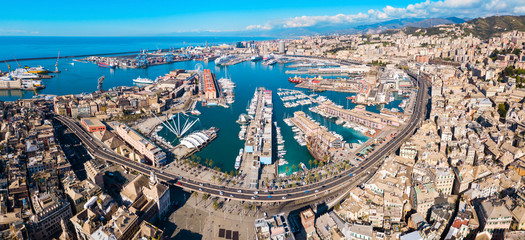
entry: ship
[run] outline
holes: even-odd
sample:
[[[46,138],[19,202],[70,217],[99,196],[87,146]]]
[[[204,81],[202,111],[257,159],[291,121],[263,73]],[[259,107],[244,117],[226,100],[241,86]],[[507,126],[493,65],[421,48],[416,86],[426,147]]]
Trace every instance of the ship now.
[[[263,59],[265,61],[269,60],[274,59],[274,56],[272,54],[268,54],[264,56]]]
[[[8,74],[8,76],[9,76],[15,79],[35,79],[39,78],[38,74],[30,73],[25,69],[21,68],[18,68]]]
[[[289,77],[288,81],[291,83],[298,84],[303,82],[305,80],[301,77],[293,76],[295,77]]]
[[[232,55],[225,55],[220,57],[216,59],[215,60],[215,64],[218,65],[223,65],[228,63],[232,60],[236,58],[236,56]]]
[[[37,74],[47,74],[49,71],[43,67],[42,66],[32,67],[27,67],[26,65],[27,72]]]
[[[240,167],[241,164],[243,151],[242,147],[239,151],[239,155],[236,157],[235,168],[237,171]]]
[[[105,62],[98,62],[97,65],[101,67],[108,68],[115,68],[116,66],[117,65],[107,63]]]
[[[255,55],[251,57],[251,61],[255,62],[258,61],[262,60],[263,58],[259,55]]]
[[[155,82],[155,81],[152,80],[147,78],[142,78],[139,76],[138,78],[134,79],[133,80],[134,83],[147,84],[151,84]]]
[[[273,59],[267,59],[269,60],[264,60],[263,65],[273,65],[277,63],[277,60]]]

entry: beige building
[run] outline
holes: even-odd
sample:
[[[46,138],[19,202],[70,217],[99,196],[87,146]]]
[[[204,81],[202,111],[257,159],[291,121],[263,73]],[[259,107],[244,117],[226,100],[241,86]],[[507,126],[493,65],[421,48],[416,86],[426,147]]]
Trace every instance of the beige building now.
[[[163,166],[166,162],[166,155],[164,151],[132,129],[125,124],[119,123],[114,121],[111,125],[119,136],[126,142],[130,145],[137,151],[150,161],[156,166]]]
[[[495,230],[502,230],[509,229],[512,221],[512,215],[505,205],[504,202],[495,200],[484,200],[481,205],[478,212],[478,216],[480,223],[483,227],[483,231],[493,232]]]

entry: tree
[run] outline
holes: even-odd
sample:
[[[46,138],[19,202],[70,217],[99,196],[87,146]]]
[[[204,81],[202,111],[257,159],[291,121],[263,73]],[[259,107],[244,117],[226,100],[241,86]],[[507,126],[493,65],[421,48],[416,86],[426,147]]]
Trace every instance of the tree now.
[[[504,103],[500,103],[498,106],[498,113],[499,113],[501,118],[505,118],[508,110],[507,109]]]
[[[218,202],[216,201],[218,200],[213,200],[212,207],[214,210],[220,209],[219,208],[220,206]]]
[[[296,165],[294,163],[292,166],[292,170],[294,173],[296,169]]]
[[[286,166],[285,170],[286,168],[285,172],[286,171],[287,174],[290,170],[289,166]]]

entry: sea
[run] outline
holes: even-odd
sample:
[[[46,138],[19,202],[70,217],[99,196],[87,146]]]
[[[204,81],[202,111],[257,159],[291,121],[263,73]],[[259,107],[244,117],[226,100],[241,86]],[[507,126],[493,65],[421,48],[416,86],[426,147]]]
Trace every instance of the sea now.
[[[345,128],[308,110],[312,105],[299,106],[294,108],[285,108],[277,94],[278,88],[300,90],[309,95],[313,93],[297,88],[287,80],[291,75],[286,74],[286,65],[278,64],[271,66],[262,65],[261,62],[245,62],[231,66],[216,66],[213,62],[187,61],[149,67],[144,69],[114,69],[102,68],[92,63],[75,62],[70,58],[58,60],[58,67],[61,72],[56,74],[54,78],[42,80],[46,88],[38,91],[39,95],[58,95],[88,93],[97,90],[97,79],[102,76],[106,76],[102,87],[106,90],[116,86],[132,86],[134,78],[140,77],[153,79],[175,69],[196,69],[199,63],[206,69],[210,69],[219,78],[227,76],[236,84],[235,93],[235,102],[228,108],[218,106],[204,107],[198,104],[197,109],[202,113],[188,133],[214,127],[219,128],[218,137],[196,154],[203,163],[208,159],[213,160],[213,166],[228,172],[234,170],[235,159],[244,144],[239,138],[240,125],[236,122],[240,114],[244,113],[257,88],[262,87],[273,91],[273,102],[274,106],[273,119],[281,129],[284,140],[284,148],[287,152],[284,158],[288,164],[279,167],[279,173],[291,173],[293,164],[298,172],[301,161],[310,169],[309,160],[313,159],[306,147],[300,145],[296,142],[291,128],[284,123],[283,118],[292,117],[295,111],[303,111],[323,126],[342,135],[346,142],[353,143],[366,142],[368,137],[352,129]],[[74,37],[0,37],[0,58],[8,59],[13,57],[20,58],[47,57],[57,54],[59,49],[61,55],[73,55],[121,52],[146,49],[193,46],[227,43],[249,40],[265,40],[260,38],[250,39],[211,37],[110,37],[106,38]],[[13,68],[20,66],[35,66],[40,65],[48,69],[55,69],[56,59],[2,63],[0,70],[7,71],[7,63]],[[347,98],[355,93],[327,92],[317,93],[348,109],[355,107]],[[12,101],[22,98],[32,98],[35,94],[30,91],[0,90],[0,101]],[[386,105],[367,106],[368,111],[378,112],[383,108],[397,108],[402,99],[396,96],[396,100]],[[178,143],[179,139],[165,127],[158,134],[174,144]]]

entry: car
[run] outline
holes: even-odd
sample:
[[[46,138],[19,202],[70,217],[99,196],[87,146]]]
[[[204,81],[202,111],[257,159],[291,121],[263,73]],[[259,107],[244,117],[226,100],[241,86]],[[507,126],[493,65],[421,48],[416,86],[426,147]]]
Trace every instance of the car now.
[[[242,193],[242,190],[237,190],[238,193]]]
[[[252,197],[250,198],[253,200],[256,198]]]
[[[160,172],[160,173],[164,173],[162,169]]]
[[[200,186],[203,186],[203,183],[199,183]]]
[[[308,189],[307,191],[306,189],[305,193],[309,193]]]
[[[177,182],[177,185],[182,185],[181,182]]]
[[[315,190],[315,193],[318,193],[319,191],[320,190]]]
[[[285,195],[284,197],[283,195],[282,199],[286,199]]]
[[[220,188],[224,189],[225,187],[226,186],[221,186],[218,188]]]
[[[272,196],[270,195],[268,195],[268,198],[272,198]]]
[[[230,197],[234,198],[233,197],[235,196],[231,194],[230,193]]]
[[[202,188],[199,188],[199,191],[203,191]]]
[[[221,194],[219,195],[224,195],[224,192],[222,191],[218,192]]]
[[[254,194],[258,194],[258,191],[254,191]]]
[[[349,173],[350,178],[352,176],[354,175],[351,173]]]

